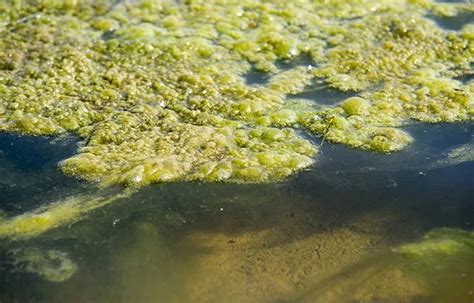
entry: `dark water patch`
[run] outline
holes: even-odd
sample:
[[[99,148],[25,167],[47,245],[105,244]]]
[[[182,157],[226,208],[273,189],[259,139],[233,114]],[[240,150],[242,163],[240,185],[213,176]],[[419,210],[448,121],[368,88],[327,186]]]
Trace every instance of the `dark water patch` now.
[[[101,37],[103,41],[108,41],[112,39],[118,38],[118,36],[114,30],[109,30],[111,31],[107,31],[103,33]]]
[[[74,178],[66,176],[59,171],[58,162],[74,154],[77,149],[77,142],[73,137],[56,138],[23,136],[11,134],[0,133],[0,160],[2,164],[0,168],[0,210],[11,215],[25,212],[47,202],[52,202],[72,192],[83,190],[81,182]]]
[[[416,220],[416,225],[412,222],[407,224],[412,224],[411,236],[419,236],[431,228],[447,226],[462,228],[472,228],[474,217],[474,203],[471,197],[474,192],[471,187],[474,181],[474,162],[460,164],[455,167],[446,167],[421,174],[417,171],[407,171],[395,172],[374,170],[357,172],[353,171],[338,171],[331,176],[317,177],[318,172],[309,172],[298,177],[288,189],[292,192],[303,192],[310,197],[318,197],[314,199],[315,207],[333,217],[343,226],[366,213],[376,210],[389,210],[393,212],[412,216]],[[391,238],[396,240],[404,226],[387,224]],[[325,201],[323,205],[317,201]],[[398,238],[399,242],[404,239]]]
[[[465,25],[469,24],[474,22],[474,14],[469,12],[463,12],[451,17],[450,17],[430,15],[429,18],[433,20],[442,28],[446,30],[450,30],[457,31],[461,30]]]
[[[297,94],[289,95],[288,98],[293,99],[305,99],[310,100],[320,105],[335,105],[344,100],[350,97],[356,96],[357,94],[356,92],[346,91],[346,92],[332,88],[327,85],[323,83],[319,83],[315,81],[313,85],[308,87],[305,91]]]
[[[247,85],[263,85],[267,84],[269,79],[271,75],[268,73],[260,71],[254,68],[253,68],[243,76]]]
[[[329,209],[334,208],[329,215],[337,217],[342,221],[351,222],[350,218],[356,217],[370,210],[387,208],[397,212],[406,213],[416,216],[417,222],[426,227],[416,231],[421,233],[429,228],[447,225],[465,228],[472,228],[474,211],[474,203],[471,198],[474,192],[469,184],[474,184],[474,161],[462,162],[452,166],[432,166],[441,158],[445,157],[452,148],[473,142],[474,124],[455,124],[433,125],[417,124],[406,128],[414,136],[415,142],[407,150],[389,155],[367,152],[348,148],[342,145],[325,143],[321,148],[320,159],[313,170],[303,173],[292,180],[288,188],[293,193],[304,193],[309,196],[324,201]]]
[[[474,138],[474,123],[436,124],[415,123],[405,127],[404,130],[408,132],[414,138],[414,142],[406,149],[392,154],[384,154],[353,149],[347,147],[343,145],[326,142],[320,146],[320,161],[317,162],[316,172],[320,169],[324,175],[329,175],[344,171],[356,171],[360,172],[369,171],[399,171],[408,170],[417,171],[430,168],[432,164],[446,156],[449,151],[458,146],[471,143]]]
[[[421,146],[428,145],[433,149],[431,153],[436,154],[450,147],[470,142],[474,137],[474,123],[470,122],[458,123],[449,124],[445,123],[435,124],[426,124],[420,123],[409,126],[405,129],[415,138],[415,148],[420,148]]]
[[[177,184],[147,188],[126,202],[103,209],[84,222],[67,229],[57,230],[45,239],[53,248],[69,237],[69,243],[65,247],[73,248],[72,253],[80,258],[81,274],[62,284],[54,285],[36,281],[28,290],[30,296],[43,296],[54,303],[70,299],[73,292],[79,301],[124,302],[137,298],[137,293],[130,297],[116,289],[116,278],[123,276],[123,268],[117,266],[116,256],[132,249],[136,254],[129,264],[140,268],[147,264],[160,293],[154,295],[154,300],[165,301],[185,302],[185,299],[175,300],[172,294],[183,293],[182,280],[176,273],[186,270],[182,267],[193,266],[194,258],[214,253],[207,249],[205,243],[188,242],[185,236],[196,231],[230,235],[227,239],[248,233],[269,230],[273,230],[274,237],[259,243],[262,247],[269,249],[302,240],[315,234],[331,233],[343,228],[359,233],[373,233],[373,229],[354,223],[361,217],[378,210],[398,213],[402,216],[395,222],[387,221],[378,232],[390,235],[390,240],[395,244],[418,238],[431,228],[441,226],[466,227],[465,222],[471,219],[463,213],[473,210],[468,198],[470,192],[466,186],[469,181],[463,181],[473,171],[471,165],[459,173],[459,167],[452,171],[454,178],[444,170],[437,175],[418,176],[407,173],[384,174],[376,171],[341,175],[349,181],[342,187],[337,183],[308,178],[310,174],[298,177],[288,184],[270,185],[194,184]],[[143,236],[143,231],[147,236],[147,245],[135,251],[133,239]],[[388,176],[400,181],[397,187],[389,188],[381,181]],[[442,176],[449,176],[451,181],[438,188]],[[302,210],[309,219],[300,222]],[[226,240],[228,246],[235,245],[232,240]],[[71,290],[76,288],[83,289],[80,293]],[[285,219],[295,226],[289,228]],[[304,226],[294,232],[293,227]],[[248,258],[243,250],[241,258]],[[295,189],[291,184],[300,185]]]
[[[472,73],[470,74],[464,75],[457,78],[454,79],[461,81],[464,84],[466,84],[471,81],[474,80],[474,73]]]
[[[26,172],[40,171],[45,167],[64,159],[74,154],[77,149],[77,141],[76,141],[70,137],[62,140],[55,140],[55,138],[49,137],[39,137],[25,136],[14,134],[0,133],[0,153],[4,155],[7,159],[13,163],[17,169]]]

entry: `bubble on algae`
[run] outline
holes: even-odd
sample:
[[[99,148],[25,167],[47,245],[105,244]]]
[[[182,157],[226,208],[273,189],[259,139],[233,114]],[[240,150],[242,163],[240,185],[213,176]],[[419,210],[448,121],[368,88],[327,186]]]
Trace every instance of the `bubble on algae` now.
[[[10,253],[14,259],[14,263],[15,267],[18,271],[31,273],[39,276],[48,281],[58,283],[63,282],[72,277],[77,270],[77,266],[69,257],[66,253],[55,250],[47,250],[45,251],[37,249],[24,249],[22,250],[15,250]]]

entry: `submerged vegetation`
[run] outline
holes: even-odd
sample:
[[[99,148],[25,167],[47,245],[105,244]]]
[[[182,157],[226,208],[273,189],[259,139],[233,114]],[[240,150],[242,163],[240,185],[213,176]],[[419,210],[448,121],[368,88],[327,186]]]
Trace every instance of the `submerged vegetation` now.
[[[36,249],[29,249],[25,250],[18,250],[12,252],[15,262],[15,267],[19,270],[38,275],[48,281],[57,283],[62,282],[70,278],[77,270],[77,265],[69,258],[67,254],[56,250],[43,251]]]
[[[418,243],[408,244],[402,246],[395,251],[409,258],[420,258],[421,261],[425,262],[429,262],[429,258],[446,255],[447,256],[460,254],[471,255],[471,258],[474,258],[474,232],[470,232],[451,228],[441,228],[439,229],[435,229],[431,231],[424,236],[423,240]]]
[[[312,164],[318,148],[296,130],[305,129],[330,141],[362,149],[388,153],[403,149],[413,140],[401,127],[413,120],[428,122],[450,122],[472,120],[474,83],[455,80],[472,72],[474,28],[470,23],[456,32],[441,29],[428,15],[449,16],[472,13],[474,7],[469,4],[414,0],[398,1],[180,1],[39,1],[3,1],[0,7],[0,130],[36,135],[53,135],[66,132],[77,134],[82,140],[78,154],[61,162],[61,168],[65,173],[106,185],[117,184],[140,186],[148,183],[185,180],[262,182],[281,179]],[[323,80],[330,88],[359,94],[332,106],[310,106],[287,101],[286,95],[301,93],[311,85],[313,79]],[[268,74],[268,82],[258,85],[248,85],[243,77],[253,69]],[[279,62],[290,62],[309,55],[311,64],[283,68]]]
[[[325,281],[321,282],[312,290],[298,298],[297,302],[441,302],[470,302],[474,297],[472,290],[472,280],[474,269],[471,265],[474,258],[474,233],[454,228],[435,228],[425,234],[420,241],[402,245],[391,251],[364,259]]]

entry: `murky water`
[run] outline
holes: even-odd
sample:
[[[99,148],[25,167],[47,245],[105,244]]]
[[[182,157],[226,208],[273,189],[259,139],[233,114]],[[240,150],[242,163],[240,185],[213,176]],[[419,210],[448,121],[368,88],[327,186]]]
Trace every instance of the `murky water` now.
[[[419,240],[428,232],[436,228],[447,227],[472,230],[474,222],[474,161],[446,160],[450,151],[461,146],[473,146],[474,128],[472,124],[432,125],[415,124],[407,127],[416,140],[412,147],[398,154],[388,155],[373,154],[323,142],[318,163],[310,170],[281,183],[256,185],[187,183],[154,185],[143,189],[129,198],[96,211],[80,222],[53,230],[37,238],[20,241],[2,241],[0,245],[0,302],[471,302],[474,298],[474,252],[434,257],[427,263],[396,253],[391,249]],[[74,152],[75,144],[72,138],[53,139],[24,137],[0,134],[1,175],[0,180],[0,207],[6,216],[24,212],[46,202],[91,189],[91,185],[62,176],[56,169],[56,162]],[[60,268],[73,275],[61,282],[48,281],[48,276],[16,260],[20,251],[57,251],[76,266],[74,272],[63,269],[69,264],[53,258],[45,266],[51,269]]]

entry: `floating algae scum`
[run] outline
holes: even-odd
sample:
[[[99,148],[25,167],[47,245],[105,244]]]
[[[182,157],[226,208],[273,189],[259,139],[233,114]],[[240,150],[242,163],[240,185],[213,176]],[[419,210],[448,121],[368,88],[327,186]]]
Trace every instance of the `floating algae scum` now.
[[[94,237],[91,227],[115,240],[115,232],[98,226],[107,218],[128,237],[137,236],[136,247],[122,247],[117,256],[110,259],[126,277],[114,279],[112,284],[123,289],[125,297],[85,290],[83,300],[125,300],[178,302],[183,301],[220,301],[230,295],[238,302],[278,300],[378,301],[361,280],[342,281],[337,274],[350,264],[362,261],[353,272],[376,277],[387,271],[407,293],[407,298],[395,297],[401,293],[379,292],[381,300],[410,301],[410,296],[429,297],[430,284],[411,284],[401,277],[417,246],[401,246],[398,250],[383,253],[381,260],[389,259],[396,269],[360,260],[373,248],[386,249],[420,237],[397,227],[398,233],[382,232],[378,215],[392,224],[402,219],[426,232],[439,225],[428,220],[419,224],[411,217],[419,214],[416,210],[384,209],[387,205],[364,209],[372,202],[354,202],[343,195],[339,203],[326,193],[342,181],[339,173],[347,172],[349,185],[373,171],[359,168],[358,162],[376,166],[389,189],[397,190],[401,182],[391,175],[414,173],[421,178],[430,171],[452,173],[451,169],[469,170],[473,152],[474,83],[472,79],[474,51],[473,2],[441,3],[426,0],[346,1],[46,1],[4,1],[0,2],[0,130],[6,133],[52,137],[74,135],[79,141],[77,150],[57,160],[63,174],[90,182],[87,190],[65,191],[65,196],[45,198],[54,203],[33,203],[25,210],[0,212],[0,233],[13,267],[56,282],[72,278],[57,297],[41,294],[55,302],[81,295],[72,290],[88,280],[83,276],[74,280],[77,265],[55,246],[55,240],[76,238],[87,247]],[[424,129],[436,136],[439,122],[456,123],[449,127],[453,133],[463,128],[462,139],[442,148],[421,150],[416,129]],[[472,262],[472,233],[455,230],[446,232],[448,251],[462,245],[460,264]],[[138,281],[137,260],[144,256],[161,264],[162,275],[147,267],[141,268],[151,282],[171,283],[173,288],[160,287],[150,295]],[[209,256],[167,253],[161,246],[185,249],[208,242]],[[342,218],[336,208],[346,209],[343,203],[360,203],[362,218]],[[298,207],[311,213],[317,208],[354,224],[355,229],[320,215],[311,216],[291,207]],[[125,214],[147,212],[151,206],[154,220],[174,223],[141,223]],[[211,297],[209,289],[225,277],[232,277],[233,287],[223,286]],[[465,196],[470,190],[462,186],[453,207],[466,208]],[[171,288],[178,294],[183,275],[189,278],[186,296],[171,295]],[[459,258],[441,249],[431,263]],[[335,202],[335,208],[312,204],[315,197]],[[473,300],[463,283],[458,283],[461,300]],[[127,217],[132,231],[120,229],[122,221],[111,216]],[[242,283],[249,283],[246,273],[258,280],[245,292]],[[362,285],[362,290],[349,299],[354,283]],[[171,246],[167,230],[182,240]],[[219,219],[229,205],[236,215]],[[286,234],[296,238],[282,248],[279,241],[288,240]],[[467,223],[449,223],[453,227],[473,228]],[[313,183],[326,185],[311,195]],[[201,227],[198,217],[214,222]],[[376,190],[379,181],[370,181],[367,187]],[[238,261],[242,250],[253,254]],[[101,279],[108,276],[86,266]],[[413,167],[403,172],[394,172],[403,165]],[[293,182],[287,177],[305,170]],[[341,283],[338,289],[322,286]],[[7,299],[17,300],[1,288]],[[264,263],[265,259],[288,267]],[[199,272],[212,273],[203,280]],[[235,197],[225,191],[242,192]],[[212,231],[223,224],[222,233]],[[195,273],[184,266],[197,266]],[[310,281],[319,281],[313,291]],[[167,268],[169,259],[176,269]],[[288,218],[278,212],[295,214]],[[354,185],[358,194],[365,190]],[[316,221],[326,228],[312,226]],[[195,196],[195,207],[188,203]],[[233,236],[232,229],[243,231]],[[463,176],[472,182],[472,174]],[[472,270],[464,281],[472,279]],[[13,162],[11,172],[19,167]],[[87,214],[90,220],[79,221]],[[249,229],[238,224],[256,226]]]

